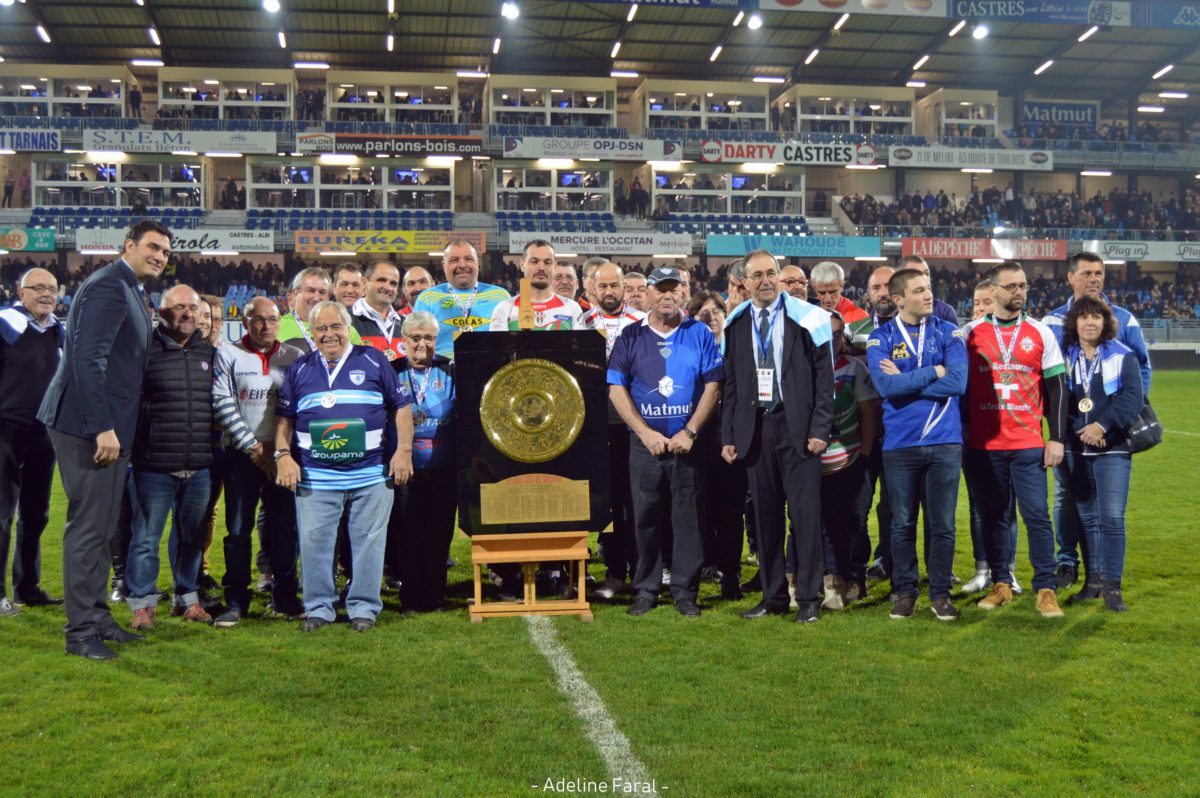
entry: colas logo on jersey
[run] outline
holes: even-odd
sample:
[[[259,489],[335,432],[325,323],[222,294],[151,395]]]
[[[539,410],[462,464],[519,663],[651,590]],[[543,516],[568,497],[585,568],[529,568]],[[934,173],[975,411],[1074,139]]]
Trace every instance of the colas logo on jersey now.
[[[490,323],[490,319],[486,318],[472,316],[466,317],[459,316],[442,320],[444,323],[457,328],[473,328],[482,326]]]

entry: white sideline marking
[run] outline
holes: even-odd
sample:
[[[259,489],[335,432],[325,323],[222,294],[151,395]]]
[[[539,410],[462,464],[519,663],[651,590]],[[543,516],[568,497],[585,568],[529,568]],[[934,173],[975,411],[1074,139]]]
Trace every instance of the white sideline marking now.
[[[620,778],[626,783],[635,782],[645,785],[653,784],[645,766],[632,750],[629,740],[620,732],[597,692],[586,680],[569,653],[558,640],[552,621],[546,616],[525,616],[532,642],[556,673],[559,689],[569,700],[583,724],[586,734],[598,751],[610,778]],[[657,796],[656,792],[638,794]]]
[[[1200,433],[1173,430],[1169,429],[1163,430],[1168,433],[1193,437],[1200,437]]]

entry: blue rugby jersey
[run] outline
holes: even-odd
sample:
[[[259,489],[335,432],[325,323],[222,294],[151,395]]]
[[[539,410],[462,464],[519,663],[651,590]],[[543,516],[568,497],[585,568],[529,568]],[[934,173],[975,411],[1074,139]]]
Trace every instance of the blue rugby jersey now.
[[[680,432],[693,413],[706,384],[724,378],[722,359],[709,327],[690,318],[686,318],[669,336],[664,337],[650,327],[647,319],[625,328],[617,338],[608,364],[607,383],[627,388],[630,392],[635,408],[651,428],[668,437]]]
[[[412,410],[414,416],[413,465],[415,471],[453,466],[455,460],[454,389],[453,364],[445,358],[435,357],[428,369],[423,372],[415,371],[407,359],[396,362],[398,380],[408,388],[414,399]]]
[[[407,383],[398,380],[392,365],[379,351],[367,346],[349,346],[332,379],[324,358],[319,351],[310,353],[296,361],[289,369],[280,391],[275,414],[295,420],[294,445],[300,450],[301,486],[315,490],[352,490],[373,485],[385,480],[387,475],[387,455],[384,439],[389,417],[398,409],[411,404],[413,399]]]
[[[435,348],[436,354],[450,359],[454,357],[453,344],[455,336],[461,332],[486,331],[496,306],[501,302],[509,298],[508,292],[500,287],[480,282],[475,289],[455,289],[446,282],[424,290],[417,298],[412,311],[426,311],[432,313],[438,321],[438,337]]]

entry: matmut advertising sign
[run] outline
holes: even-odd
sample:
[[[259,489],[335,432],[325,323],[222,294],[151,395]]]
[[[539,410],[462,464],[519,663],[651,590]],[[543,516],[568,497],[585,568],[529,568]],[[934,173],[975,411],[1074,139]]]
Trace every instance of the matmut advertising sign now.
[[[1181,262],[1200,262],[1200,242],[1120,241],[1092,240],[1082,242],[1082,250],[1098,254],[1106,260]]]
[[[928,260],[963,260],[984,259],[1027,260],[1067,260],[1067,246],[1065,240],[985,239],[924,238],[903,238],[902,243],[902,255],[918,255]]]
[[[1053,153],[1045,150],[987,149],[944,147],[917,147],[897,146],[889,149],[889,165],[923,168],[938,168],[961,169],[965,168],[1034,171],[1053,171]]]
[[[682,156],[682,144],[678,142],[644,139],[584,138],[505,137],[503,149],[505,158],[569,158],[573,159],[596,158],[611,160],[649,161],[654,160],[680,160]]]
[[[435,136],[314,132],[297,134],[297,149],[301,152],[330,153],[362,155],[389,155],[419,157],[437,156],[478,155],[484,152],[483,139],[477,136]]]
[[[873,165],[876,161],[876,152],[873,146],[866,144],[814,144],[797,142],[773,143],[724,142],[716,140],[702,141],[701,153],[702,161],[712,163],[748,163],[760,162],[793,165]]]
[[[441,252],[452,239],[463,239],[468,241],[481,253],[485,251],[486,235],[483,231],[461,232],[457,231],[361,230],[316,230],[312,231],[297,231],[295,235],[295,252],[306,254],[341,253],[393,253],[427,255]]]

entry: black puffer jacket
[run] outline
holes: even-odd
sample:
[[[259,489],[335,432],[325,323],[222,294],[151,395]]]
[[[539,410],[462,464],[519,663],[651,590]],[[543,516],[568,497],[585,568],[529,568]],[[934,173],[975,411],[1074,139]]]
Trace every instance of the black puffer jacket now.
[[[213,462],[213,422],[212,395],[214,349],[197,330],[185,347],[176,344],[160,326],[154,330],[149,348],[144,378],[138,428],[132,459],[135,468],[157,472],[207,469]]]

